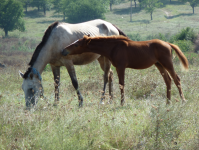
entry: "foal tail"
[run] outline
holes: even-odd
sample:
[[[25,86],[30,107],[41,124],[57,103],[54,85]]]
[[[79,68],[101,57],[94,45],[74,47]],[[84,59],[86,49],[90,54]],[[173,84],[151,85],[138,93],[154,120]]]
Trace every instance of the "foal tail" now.
[[[188,61],[186,57],[183,53],[178,46],[170,43],[168,43],[175,51],[183,66],[185,70],[188,70]]]

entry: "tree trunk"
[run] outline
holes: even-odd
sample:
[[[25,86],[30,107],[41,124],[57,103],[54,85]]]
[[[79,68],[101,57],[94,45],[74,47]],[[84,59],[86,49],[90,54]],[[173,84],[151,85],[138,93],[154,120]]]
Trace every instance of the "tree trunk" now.
[[[194,13],[194,6],[192,7],[193,9],[193,15]]]
[[[171,0],[170,0],[170,4],[171,2]]]
[[[110,2],[110,11],[112,11],[112,2]]]
[[[63,19],[65,22],[65,12],[63,12]]]
[[[151,20],[153,20],[152,16],[152,12],[151,15]]]
[[[26,8],[26,14],[27,12],[28,2],[27,4],[27,1],[25,6]]]
[[[134,0],[135,6],[136,9],[136,0]]]
[[[8,30],[5,29],[4,32],[5,30],[5,37],[9,36],[8,35]]]
[[[45,4],[43,8],[44,15],[46,15],[46,9]]]
[[[132,22],[132,0],[131,0],[130,13],[130,22]]]

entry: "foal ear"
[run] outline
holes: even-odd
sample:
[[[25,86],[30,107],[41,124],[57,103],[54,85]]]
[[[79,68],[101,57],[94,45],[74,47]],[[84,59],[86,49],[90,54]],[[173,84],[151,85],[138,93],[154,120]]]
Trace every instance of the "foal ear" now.
[[[88,46],[91,41],[91,39],[88,39],[86,42],[86,43]]]
[[[21,78],[24,78],[24,74],[19,70],[19,74]]]

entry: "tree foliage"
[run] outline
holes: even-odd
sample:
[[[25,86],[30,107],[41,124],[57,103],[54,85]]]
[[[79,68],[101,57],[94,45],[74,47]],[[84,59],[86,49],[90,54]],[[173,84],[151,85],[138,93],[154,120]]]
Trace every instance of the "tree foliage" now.
[[[151,20],[153,20],[152,15],[155,9],[161,6],[162,5],[164,4],[158,1],[160,0],[144,0],[141,2],[144,7],[145,5],[145,9],[146,13],[149,13],[151,17]]]
[[[77,23],[91,20],[96,19],[105,19],[104,13],[106,12],[106,1],[102,0],[77,0],[72,2],[71,2],[65,10],[66,10],[66,14],[68,18],[67,18],[69,22],[73,23]]]
[[[53,0],[52,2],[54,5],[55,13],[59,13],[63,14],[63,19],[65,22],[65,20],[67,9],[69,5],[72,1],[73,0]]]
[[[15,0],[0,0],[0,28],[2,28],[4,30],[5,34],[5,36],[8,36],[8,31],[12,31],[17,29],[17,30],[21,31],[25,31],[25,29],[24,20],[22,19],[24,14],[23,13],[23,7],[21,3]]]
[[[31,0],[31,6],[33,7],[37,7],[38,11],[39,11],[41,7],[44,13],[45,16],[46,14],[46,10],[50,10],[51,6],[51,0]]]
[[[112,5],[114,4],[118,4],[122,2],[123,1],[125,0],[109,0],[106,2],[108,2],[110,7],[110,11],[112,11]]]
[[[180,0],[183,2],[189,2],[190,6],[192,7],[193,13],[194,15],[194,8],[199,5],[199,0]]]

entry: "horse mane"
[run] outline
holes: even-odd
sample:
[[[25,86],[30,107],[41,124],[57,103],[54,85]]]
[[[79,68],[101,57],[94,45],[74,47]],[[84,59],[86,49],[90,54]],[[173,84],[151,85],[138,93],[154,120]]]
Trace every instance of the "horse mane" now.
[[[23,77],[24,79],[28,78],[29,73],[33,70],[32,69],[30,66],[24,74]]]
[[[42,48],[46,43],[52,31],[59,23],[60,22],[55,22],[53,23],[49,26],[45,32],[41,42],[40,43],[36,48],[28,65],[33,66]]]
[[[124,32],[119,29],[116,25],[112,24],[118,31],[120,35],[122,35],[126,37],[128,37]]]
[[[129,41],[130,39],[128,37],[121,35],[105,36],[100,36],[94,37],[90,37],[86,35],[85,34],[83,38],[87,40],[101,40],[99,39],[104,40],[122,40]]]

